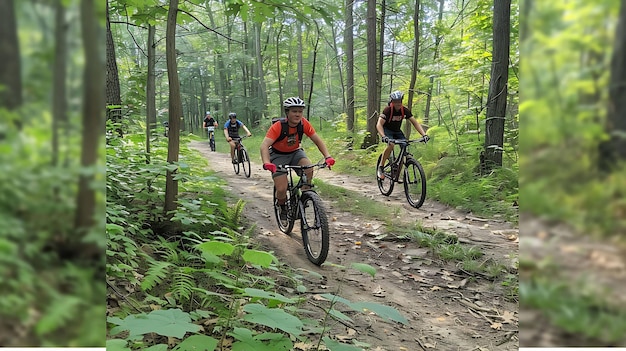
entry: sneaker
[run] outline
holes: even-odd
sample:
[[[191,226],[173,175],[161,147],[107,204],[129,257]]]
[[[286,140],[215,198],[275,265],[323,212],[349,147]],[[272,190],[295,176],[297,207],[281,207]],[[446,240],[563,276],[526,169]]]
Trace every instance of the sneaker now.
[[[233,158],[232,162],[233,164],[237,164],[238,162],[237,158]]]
[[[281,205],[279,205],[279,216],[282,222],[287,220],[287,211],[288,213],[287,205],[285,204]]]
[[[377,175],[379,179],[384,180],[385,178],[383,171],[383,167],[381,166],[379,166],[377,170]]]

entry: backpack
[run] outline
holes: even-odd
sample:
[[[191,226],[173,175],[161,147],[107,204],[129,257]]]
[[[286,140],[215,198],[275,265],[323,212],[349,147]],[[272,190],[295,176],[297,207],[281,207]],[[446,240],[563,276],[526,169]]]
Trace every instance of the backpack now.
[[[289,135],[289,126],[286,118],[276,118],[272,119],[272,124],[279,122],[281,123],[282,130],[280,135],[275,141],[275,143],[280,141],[285,138]],[[301,141],[302,143],[302,139],[304,132],[303,128],[303,124],[301,121],[297,126],[297,131],[300,143]]]

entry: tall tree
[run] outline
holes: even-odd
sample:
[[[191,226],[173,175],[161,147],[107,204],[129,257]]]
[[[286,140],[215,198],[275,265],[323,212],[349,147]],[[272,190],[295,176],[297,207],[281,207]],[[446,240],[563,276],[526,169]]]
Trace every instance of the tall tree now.
[[[110,22],[109,9],[109,1],[107,0],[106,3],[106,90],[107,120],[110,120],[115,123],[121,123],[121,96],[119,78],[119,74],[116,59],[115,46],[112,35]],[[121,137],[123,133],[121,126],[117,126],[116,130]]]
[[[14,0],[2,0],[0,3],[0,63],[0,95],[0,106],[12,110],[22,106],[22,83],[20,73],[21,68],[19,44],[17,36],[17,23],[15,15]]]
[[[65,16],[65,9],[62,0],[56,0],[55,5],[55,51],[54,58],[52,104],[53,117],[52,122],[52,165],[57,167],[59,156],[59,134],[61,130],[61,125],[65,125],[67,121],[67,96],[66,89],[67,67],[67,37],[68,25]]]
[[[148,62],[147,72],[146,95],[146,146],[147,162],[150,163],[150,145],[151,133],[156,130],[156,78],[155,74],[156,58],[155,25],[148,24],[147,58]]]
[[[376,0],[367,0],[367,15],[366,19],[367,27],[367,87],[368,91],[367,116],[367,134],[363,142],[362,148],[366,148],[377,143],[378,139],[376,125],[378,118],[380,103],[380,95],[378,94],[377,69],[376,30]]]
[[[104,110],[105,106],[104,95],[104,78],[102,68],[104,64],[98,42],[95,38],[101,37],[100,28],[97,14],[93,0],[82,0],[80,19],[85,62],[83,81],[84,92],[83,99],[82,126],[81,159],[81,168],[86,169],[93,169],[97,163],[100,136],[104,134]],[[96,194],[92,184],[95,178],[94,172],[82,172],[79,178],[79,185],[75,218],[75,228],[80,232],[84,232],[93,226],[96,207]]]
[[[344,50],[346,55],[345,67],[346,71],[346,92],[345,103],[347,107],[347,128],[349,132],[354,132],[355,120],[355,110],[354,105],[355,101],[354,78],[354,31],[353,12],[354,0],[345,0],[345,17],[346,27],[344,33],[344,42],[345,46]]]
[[[178,8],[178,0],[170,0],[169,5],[166,29],[166,59],[169,87],[169,133],[167,162],[171,165],[178,161],[179,156],[180,121],[183,115],[180,88],[180,84],[177,69],[176,36],[176,24]],[[165,209],[166,215],[177,209],[178,183],[174,178],[176,170],[168,167],[166,176]]]
[[[484,160],[486,169],[488,170],[502,165],[502,159],[507,93],[510,40],[510,12],[511,0],[494,0],[493,14],[493,45],[491,75],[489,88],[485,126]]]
[[[620,12],[617,25],[611,62],[611,73],[609,87],[609,101],[607,113],[606,131],[611,136],[609,141],[601,144],[600,164],[603,169],[607,170],[613,168],[617,160],[626,160],[626,0],[622,0]]]
[[[420,0],[415,0],[415,10],[413,16],[413,23],[414,43],[411,74],[409,89],[408,94],[408,105],[412,111],[415,116],[417,112],[413,110],[413,102],[418,71],[419,54],[420,44],[420,33],[419,28],[420,14]],[[411,126],[409,123],[405,123],[405,134],[407,138],[410,138],[411,130]],[[424,120],[424,124],[428,121]]]

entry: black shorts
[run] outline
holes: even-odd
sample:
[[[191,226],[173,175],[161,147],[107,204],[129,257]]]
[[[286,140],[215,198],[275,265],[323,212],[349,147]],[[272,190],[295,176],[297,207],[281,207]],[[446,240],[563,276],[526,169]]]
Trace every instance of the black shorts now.
[[[390,139],[406,139],[406,138],[402,131],[392,131],[388,129],[385,128],[384,131],[386,137]]]

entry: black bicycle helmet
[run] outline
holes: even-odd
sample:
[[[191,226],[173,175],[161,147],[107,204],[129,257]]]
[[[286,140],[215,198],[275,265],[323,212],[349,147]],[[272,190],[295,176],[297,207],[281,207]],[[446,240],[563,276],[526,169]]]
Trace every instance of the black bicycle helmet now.
[[[395,91],[390,94],[390,100],[402,100],[404,94],[400,91]]]
[[[229,116],[229,118],[235,117],[235,118],[237,117],[236,113],[232,112],[230,112],[228,116]]]
[[[292,107],[305,107],[305,103],[301,98],[297,97],[289,97],[291,98],[287,98],[283,103],[283,105],[285,109],[288,109]]]

